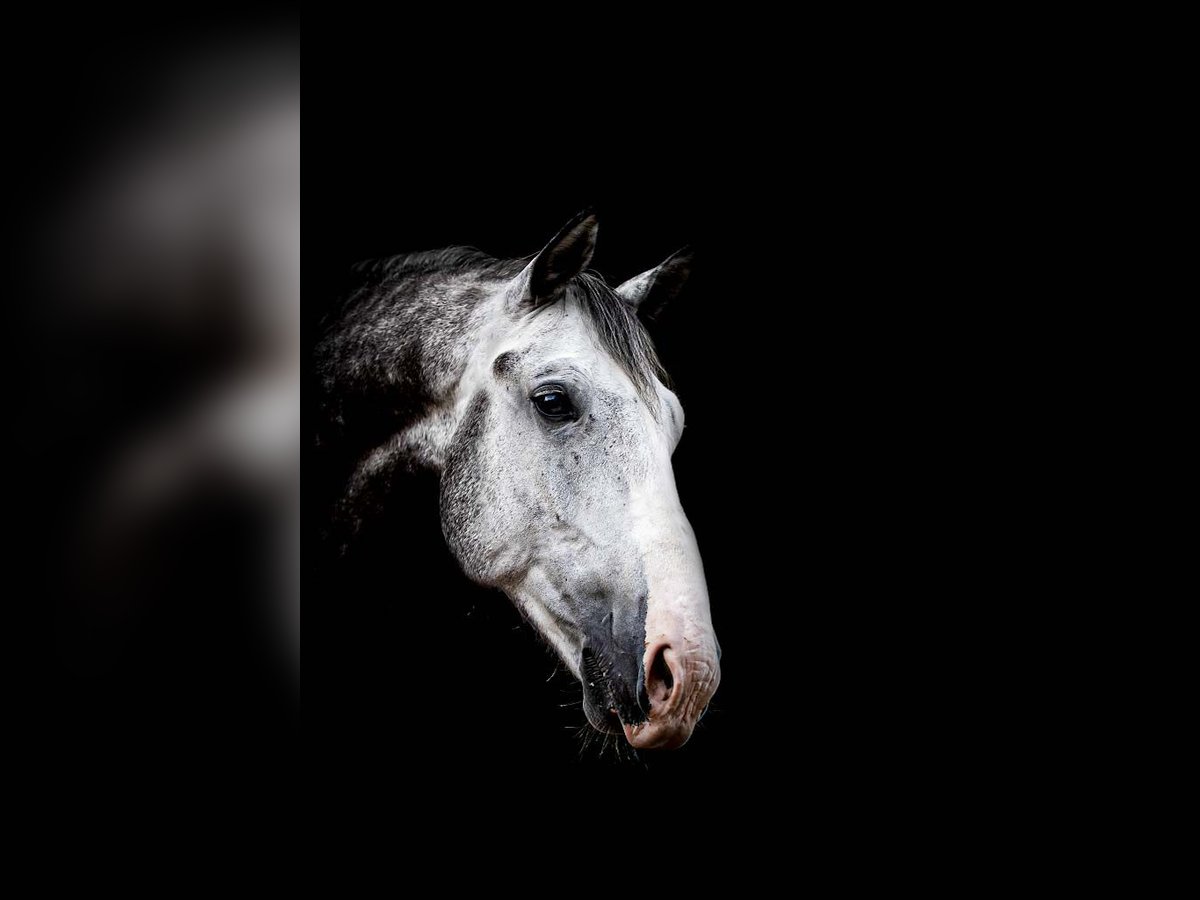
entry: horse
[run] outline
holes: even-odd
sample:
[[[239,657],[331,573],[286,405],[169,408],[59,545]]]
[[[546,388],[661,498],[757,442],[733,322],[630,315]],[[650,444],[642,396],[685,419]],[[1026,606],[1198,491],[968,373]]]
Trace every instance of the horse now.
[[[687,742],[718,686],[720,649],[712,624],[707,586],[696,538],[678,497],[671,459],[684,430],[684,414],[645,327],[681,291],[692,268],[692,252],[683,250],[614,289],[588,268],[596,246],[597,216],[587,209],[573,218],[533,257],[501,260],[464,246],[395,256],[355,266],[354,283],[324,321],[313,359],[319,395],[317,447],[351,447],[347,477],[339,485],[324,534],[344,554],[397,473],[427,468],[438,475],[442,534],[466,577],[506,594],[580,683],[586,720],[599,732],[623,735],[634,749],[675,748]]]

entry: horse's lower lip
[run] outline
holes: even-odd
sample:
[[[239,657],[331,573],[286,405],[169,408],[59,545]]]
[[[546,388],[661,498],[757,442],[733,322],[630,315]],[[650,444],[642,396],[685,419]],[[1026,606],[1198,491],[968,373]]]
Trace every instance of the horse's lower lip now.
[[[616,712],[612,711],[607,711],[603,716],[599,725],[592,723],[599,731],[614,734],[621,734],[625,726]]]
[[[607,698],[601,699],[588,690],[588,686],[585,682],[584,693],[584,707],[587,718],[592,727],[599,731],[609,733],[618,734],[622,733],[623,725],[619,713],[616,708],[607,702]]]
[[[648,722],[633,726],[623,724],[624,733],[629,744],[638,750],[659,749],[667,750],[679,748],[690,738],[693,729],[690,725],[679,721]]]

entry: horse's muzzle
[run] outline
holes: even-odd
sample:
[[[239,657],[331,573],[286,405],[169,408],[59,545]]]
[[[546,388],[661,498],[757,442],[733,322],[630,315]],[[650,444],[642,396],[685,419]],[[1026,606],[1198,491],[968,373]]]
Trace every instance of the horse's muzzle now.
[[[584,646],[580,667],[584,697],[584,709],[590,723],[598,730],[609,733],[623,732],[631,745],[638,749],[672,749],[683,745],[690,737],[719,683],[719,664],[716,652],[704,653],[698,647],[681,652],[671,645],[661,643],[646,649],[643,659],[634,662],[610,646]]]
[[[687,742],[716,690],[720,679],[719,663],[716,653],[703,652],[698,648],[689,648],[682,651],[669,644],[658,644],[647,649],[644,661],[645,691],[648,702],[648,713],[644,722],[637,723],[621,722],[628,742],[637,749],[675,749]]]

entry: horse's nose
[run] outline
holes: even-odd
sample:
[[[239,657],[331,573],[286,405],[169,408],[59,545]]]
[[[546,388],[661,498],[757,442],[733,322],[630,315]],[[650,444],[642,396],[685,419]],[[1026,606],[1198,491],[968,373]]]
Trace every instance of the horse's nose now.
[[[699,717],[716,687],[719,673],[715,656],[707,654],[690,654],[685,657],[671,644],[663,643],[649,648],[644,659],[645,687],[644,697],[648,704],[647,722],[636,725],[622,725],[629,743],[637,749],[672,749],[680,746],[688,740]]]
[[[661,710],[669,701],[675,686],[675,671],[678,671],[678,662],[670,645],[663,644],[657,648],[646,668],[646,689],[652,715],[656,707]],[[675,663],[673,672],[671,662]],[[672,660],[667,659],[669,652]]]

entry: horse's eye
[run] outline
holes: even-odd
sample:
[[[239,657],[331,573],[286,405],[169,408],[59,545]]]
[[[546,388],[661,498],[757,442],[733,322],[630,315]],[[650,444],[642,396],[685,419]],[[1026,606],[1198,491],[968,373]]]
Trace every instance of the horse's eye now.
[[[548,419],[557,420],[574,418],[575,410],[564,388],[557,385],[549,385],[538,389],[532,396],[532,401],[539,412]]]

